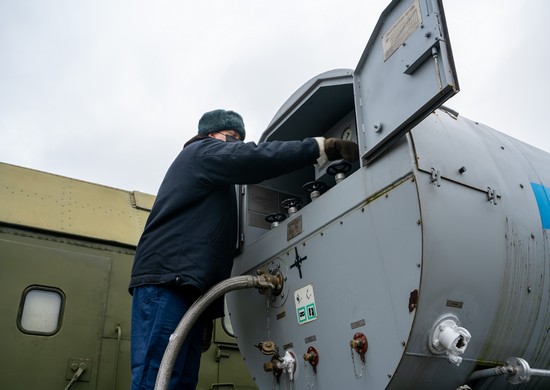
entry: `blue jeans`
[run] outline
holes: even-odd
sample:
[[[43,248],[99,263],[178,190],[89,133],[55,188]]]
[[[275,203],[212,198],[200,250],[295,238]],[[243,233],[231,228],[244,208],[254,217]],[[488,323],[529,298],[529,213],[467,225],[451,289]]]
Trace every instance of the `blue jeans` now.
[[[133,292],[131,335],[131,352],[132,390],[147,390],[154,389],[155,382],[163,355],[171,335],[184,315],[197,297],[197,293],[166,286],[152,285],[136,287]],[[198,374],[200,363],[204,323],[201,317],[192,328],[187,337],[176,360],[169,386],[170,389],[184,389],[194,390],[198,381]]]

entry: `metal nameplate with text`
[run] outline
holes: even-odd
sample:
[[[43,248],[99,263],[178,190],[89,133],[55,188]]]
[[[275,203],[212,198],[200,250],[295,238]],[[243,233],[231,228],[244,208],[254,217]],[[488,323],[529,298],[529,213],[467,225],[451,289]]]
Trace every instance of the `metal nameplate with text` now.
[[[293,220],[288,223],[287,228],[287,241],[289,241],[293,238],[302,233],[302,216],[300,215]]]

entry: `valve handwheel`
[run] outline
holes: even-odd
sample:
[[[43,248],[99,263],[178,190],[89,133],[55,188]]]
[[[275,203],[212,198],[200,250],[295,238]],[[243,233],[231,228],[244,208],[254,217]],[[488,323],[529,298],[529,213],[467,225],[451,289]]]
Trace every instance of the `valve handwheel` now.
[[[265,221],[269,223],[277,222],[281,222],[285,220],[287,216],[283,213],[273,213],[275,214],[271,214],[265,217]]]
[[[326,170],[327,174],[334,176],[339,173],[344,173],[344,174],[348,173],[351,169],[351,167],[352,167],[350,163],[345,161],[341,161],[333,164],[329,166]]]
[[[321,194],[325,192],[329,189],[329,186],[325,183],[321,181],[313,181],[305,184],[302,188],[305,192],[309,194],[315,191],[317,191],[321,193]]]
[[[281,207],[285,208],[283,209],[298,208],[302,206],[302,202],[300,198],[294,197],[295,198],[290,198],[286,199],[281,202]]]

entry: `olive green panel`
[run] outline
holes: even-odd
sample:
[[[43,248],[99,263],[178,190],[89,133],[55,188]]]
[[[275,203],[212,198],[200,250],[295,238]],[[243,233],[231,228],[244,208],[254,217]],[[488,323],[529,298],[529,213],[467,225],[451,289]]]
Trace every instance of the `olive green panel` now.
[[[117,339],[117,332],[116,328],[118,324],[121,329],[121,338],[124,340],[130,340],[130,332],[131,312],[132,296],[129,294],[128,287],[130,281],[131,269],[133,264],[134,252],[132,249],[125,252],[110,252],[109,255],[112,259],[112,263],[110,287],[108,293],[108,303],[103,331],[103,337],[113,339]]]
[[[209,349],[203,353],[201,361],[201,366],[199,374],[199,382],[196,390],[217,389],[223,390],[227,389],[256,390],[257,388],[245,365],[242,357],[240,354],[234,337],[230,336],[223,330],[222,319],[216,319],[213,336],[213,341]]]
[[[217,320],[216,320],[213,337],[215,342],[220,343],[233,344],[237,344],[237,342],[236,338],[232,335],[228,334],[224,329],[223,322],[226,318],[221,318]]]
[[[131,381],[130,356],[130,337],[131,297],[127,289],[134,251],[130,249],[5,227],[0,227],[0,281],[3,293],[0,297],[2,312],[0,319],[0,331],[7,341],[2,346],[3,353],[0,359],[0,388],[27,388],[62,389],[68,384],[67,373],[70,358],[90,359],[93,367],[86,375],[85,381],[78,381],[74,388],[85,389],[128,389]],[[225,388],[221,383],[235,384],[239,389],[256,389],[237,348],[236,339],[225,333],[219,318],[215,324],[212,346],[202,355],[198,389]],[[27,335],[19,330],[16,323],[22,291],[31,284],[60,288],[66,297],[60,332],[52,336]],[[33,375],[24,375],[32,369]],[[120,337],[116,326],[120,326]]]
[[[219,366],[219,384],[234,384],[235,389],[244,390],[254,390],[258,389],[248,371],[237,347],[229,348],[219,345],[223,358],[220,359]]]
[[[131,380],[130,357],[131,306],[132,298],[128,291],[128,287],[133,259],[133,251],[126,252],[111,252],[112,262],[110,285],[108,293],[108,301],[103,329],[103,344],[100,361],[100,366],[97,389],[112,389],[112,383],[116,380],[116,389],[129,389]],[[116,379],[113,377],[115,365],[118,365]],[[117,325],[120,330],[120,337],[118,332]]]
[[[213,342],[207,351],[203,352],[201,359],[199,374],[199,380],[197,386],[197,390],[206,390],[210,389],[212,384],[217,382],[218,374],[218,364],[216,361],[216,346]]]
[[[131,198],[133,207],[143,210],[147,211],[147,212],[151,211],[155,198],[154,196],[149,194],[137,191],[133,191],[131,194]]]
[[[51,242],[1,232],[0,237],[0,283],[2,290],[0,297],[0,305],[2,312],[0,319],[0,331],[2,335],[2,353],[0,357],[0,389],[63,389],[68,383],[67,379],[69,359],[89,359],[92,365],[83,375],[84,381],[78,383],[79,389],[95,389],[100,356],[101,340],[109,282],[111,258],[84,253],[87,248],[83,247],[58,244],[56,249]],[[60,289],[65,297],[60,329],[55,335],[47,336],[26,334],[19,330],[17,322],[19,308],[23,291],[31,285],[41,285]]]
[[[121,340],[119,344],[116,338],[114,339],[104,339],[102,344],[101,353],[101,358],[99,364],[99,373],[97,383],[97,389],[104,389],[108,390],[115,389],[130,389],[131,385],[130,350],[130,344],[129,340]],[[116,368],[116,378],[114,374]],[[74,390],[79,390],[76,386]],[[118,355],[118,362],[116,359]]]
[[[126,191],[7,164],[0,163],[0,222],[36,228],[132,245],[137,244],[155,197],[144,193]]]

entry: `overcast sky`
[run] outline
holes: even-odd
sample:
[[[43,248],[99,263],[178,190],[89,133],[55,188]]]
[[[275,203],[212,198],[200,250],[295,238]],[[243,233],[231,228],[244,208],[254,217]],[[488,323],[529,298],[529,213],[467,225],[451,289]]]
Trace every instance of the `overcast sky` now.
[[[219,108],[233,109],[244,116],[248,140],[257,141],[277,110],[295,90],[317,74],[336,68],[355,68],[379,16],[390,0],[325,1],[321,0],[196,0],[88,0],[0,0],[0,161],[124,189],[155,193],[166,170],[185,142],[196,133],[198,120],[204,111]],[[443,0],[461,91],[445,104],[461,114],[542,149],[550,152],[550,97],[550,45],[547,37],[550,18],[550,1],[544,0]]]

